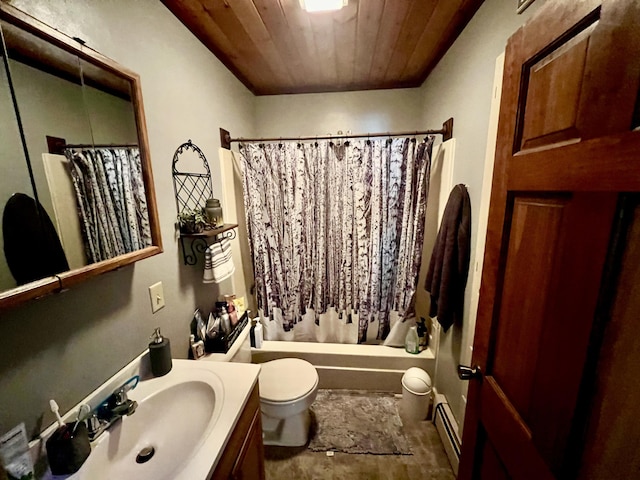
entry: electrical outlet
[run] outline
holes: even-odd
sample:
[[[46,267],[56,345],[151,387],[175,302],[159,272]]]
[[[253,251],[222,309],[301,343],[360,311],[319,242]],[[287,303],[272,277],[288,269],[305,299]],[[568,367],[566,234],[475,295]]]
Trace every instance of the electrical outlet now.
[[[149,287],[149,292],[151,304],[152,313],[155,313],[159,310],[165,306],[165,301],[162,282],[157,283]]]

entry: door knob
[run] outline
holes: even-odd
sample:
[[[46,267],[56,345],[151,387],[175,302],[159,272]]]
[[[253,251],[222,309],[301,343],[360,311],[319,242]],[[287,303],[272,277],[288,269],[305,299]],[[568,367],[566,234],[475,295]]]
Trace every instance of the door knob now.
[[[463,365],[458,365],[457,370],[458,376],[461,380],[465,380],[480,379],[482,376],[481,368],[477,366],[471,367]]]

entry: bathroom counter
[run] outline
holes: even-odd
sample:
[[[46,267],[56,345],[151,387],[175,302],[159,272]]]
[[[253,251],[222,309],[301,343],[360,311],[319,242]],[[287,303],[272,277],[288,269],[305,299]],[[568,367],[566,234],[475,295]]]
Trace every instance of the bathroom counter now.
[[[255,364],[198,361],[174,359],[172,370],[164,376],[155,378],[143,375],[145,359],[142,355],[133,361],[139,364],[127,366],[106,383],[120,385],[133,374],[140,374],[141,380],[136,388],[129,392],[129,398],[138,402],[138,407],[134,414],[121,420],[100,436],[92,445],[92,452],[80,470],[71,476],[53,476],[49,473],[43,478],[54,479],[92,480],[99,477],[120,478],[203,480],[211,478],[235,432],[256,391],[260,366]],[[136,455],[141,448],[150,445],[155,448],[155,456],[143,464],[136,464]],[[104,385],[82,401],[94,406],[97,398],[104,399]],[[70,417],[77,407],[64,416]]]
[[[213,473],[229,440],[233,433],[253,390],[257,383],[260,366],[255,364],[206,362],[197,362],[197,368],[201,368],[213,372],[221,378],[224,388],[224,395],[222,399],[222,410],[214,427],[186,468],[175,477],[176,480],[209,479]],[[173,362],[194,364],[195,362],[187,360],[178,360]]]

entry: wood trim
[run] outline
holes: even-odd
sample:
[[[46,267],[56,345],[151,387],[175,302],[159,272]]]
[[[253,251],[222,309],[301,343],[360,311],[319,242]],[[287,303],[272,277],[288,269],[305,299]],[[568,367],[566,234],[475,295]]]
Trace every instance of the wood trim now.
[[[58,275],[63,289],[67,289],[88,279],[111,271],[116,270],[146,258],[162,253],[162,248],[157,246],[152,246],[132,252],[107,260],[88,265],[84,267],[67,272]]]
[[[162,253],[163,249],[159,216],[158,211],[149,145],[148,140],[148,134],[146,124],[146,118],[143,103],[143,98],[140,78],[137,74],[133,74],[132,89],[132,97],[134,106],[140,153],[147,199],[147,204],[152,240],[152,244],[160,250],[155,253]]]
[[[27,301],[35,299],[57,292],[61,291],[61,283],[58,277],[53,276],[26,284],[0,293],[0,312],[4,311],[19,305]]]

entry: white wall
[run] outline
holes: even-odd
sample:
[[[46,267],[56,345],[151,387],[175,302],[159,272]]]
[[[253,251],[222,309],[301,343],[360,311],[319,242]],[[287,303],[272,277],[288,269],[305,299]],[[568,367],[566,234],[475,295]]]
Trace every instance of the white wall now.
[[[423,123],[433,123],[442,118],[454,117],[454,134],[456,145],[453,179],[453,184],[463,183],[468,186],[472,210],[472,225],[471,264],[465,298],[463,325],[454,325],[441,339],[435,385],[439,392],[446,395],[453,412],[462,427],[468,383],[458,380],[456,372],[457,364],[469,362],[475,322],[469,315],[470,289],[476,275],[482,274],[475,271],[475,247],[479,236],[486,233],[478,231],[478,213],[480,204],[495,65],[496,58],[504,51],[508,38],[537,10],[544,0],[539,0],[522,15],[516,15],[516,2],[509,0],[486,0],[480,9],[422,86],[423,95]],[[423,258],[423,269],[428,267],[429,258]]]
[[[401,89],[337,93],[263,96],[256,98],[256,131],[259,137],[334,135],[341,129],[345,134],[349,129],[352,133],[377,133],[390,131],[415,130],[434,128],[440,128],[444,118],[433,125],[422,125],[422,94],[420,89]],[[240,132],[231,132],[233,137],[248,136]]]
[[[189,322],[197,304],[208,311],[220,293],[230,293],[230,282],[217,287],[202,284],[202,263],[196,267],[184,266],[174,234],[176,212],[171,172],[171,160],[178,145],[190,139],[200,147],[208,158],[214,177],[214,195],[222,191],[215,159],[219,145],[218,127],[253,136],[254,96],[157,0],[110,0],[67,0],[59,2],[44,0],[14,0],[14,5],[68,35],[82,38],[93,48],[140,75],[164,248],[164,253],[83,283],[67,292],[36,300],[2,314],[0,321],[0,430],[4,431],[23,420],[32,432],[44,414],[44,426],[53,420],[48,408],[48,400],[55,397],[64,412],[146,348],[154,327],[159,326],[171,341],[173,357],[185,358],[188,351]],[[167,307],[152,315],[147,287],[158,281],[163,281]]]

